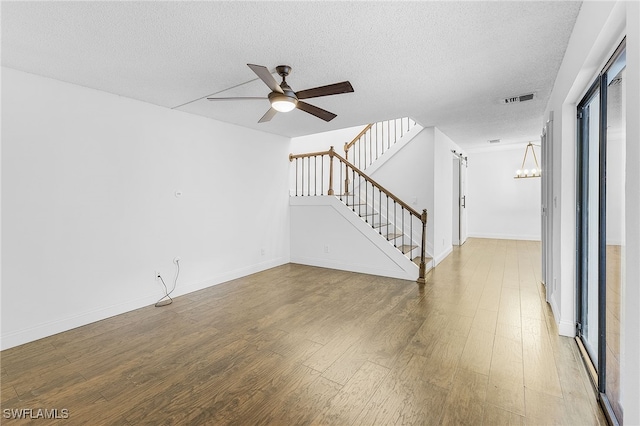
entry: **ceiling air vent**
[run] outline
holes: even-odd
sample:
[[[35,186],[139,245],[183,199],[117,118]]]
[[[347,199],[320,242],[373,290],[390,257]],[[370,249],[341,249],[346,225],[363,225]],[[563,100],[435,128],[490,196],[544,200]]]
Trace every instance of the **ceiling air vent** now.
[[[529,93],[531,94],[528,94],[512,97],[502,99],[504,104],[509,104],[522,102],[529,101],[533,99],[535,94],[533,93]]]
[[[495,139],[487,141],[492,144],[499,143],[500,143],[501,140],[499,139]]]

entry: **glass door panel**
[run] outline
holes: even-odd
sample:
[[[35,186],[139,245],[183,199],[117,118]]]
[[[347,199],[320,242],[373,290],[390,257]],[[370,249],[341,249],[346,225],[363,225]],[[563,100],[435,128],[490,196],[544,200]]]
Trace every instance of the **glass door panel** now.
[[[606,132],[606,332],[605,393],[618,421],[622,423],[622,414],[620,390],[620,370],[621,298],[621,286],[624,278],[625,216],[625,170],[626,156],[625,87],[626,67],[619,62],[624,60],[624,54],[611,67],[612,76],[608,74],[606,118],[607,127]]]
[[[580,112],[580,140],[579,144],[580,172],[579,190],[581,215],[579,219],[581,232],[580,256],[581,272],[579,279],[581,292],[580,309],[580,336],[596,370],[598,365],[599,319],[599,225],[599,172],[600,94],[600,90],[595,90],[590,97],[583,105]]]

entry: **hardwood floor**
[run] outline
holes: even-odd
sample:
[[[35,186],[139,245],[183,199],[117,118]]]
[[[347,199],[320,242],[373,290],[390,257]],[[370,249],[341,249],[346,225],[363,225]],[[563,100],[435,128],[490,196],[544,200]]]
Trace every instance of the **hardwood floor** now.
[[[1,352],[2,409],[50,409],[68,410],[69,418],[50,422],[33,419],[33,424],[182,424],[287,425],[316,424],[339,425],[433,424],[478,425],[523,424],[606,425],[573,340],[559,336],[540,283],[538,242],[471,239],[430,272],[423,288],[412,282],[292,264],[279,267],[174,299],[174,304],[162,308],[148,307]],[[3,424],[21,423],[3,418]]]

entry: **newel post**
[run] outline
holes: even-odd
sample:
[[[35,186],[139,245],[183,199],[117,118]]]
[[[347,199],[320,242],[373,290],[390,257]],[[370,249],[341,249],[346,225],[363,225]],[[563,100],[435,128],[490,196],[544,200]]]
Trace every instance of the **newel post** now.
[[[425,279],[426,272],[426,268],[425,257],[426,249],[427,215],[427,210],[424,208],[421,216],[422,226],[422,235],[421,258],[419,268],[419,276],[417,280],[418,284],[422,285],[426,283],[426,277]]]
[[[348,173],[346,173],[346,175],[344,185],[345,188],[344,193],[347,194],[349,193],[349,182],[350,184]],[[345,143],[344,148],[345,156],[345,160],[349,161],[348,160],[348,156],[349,144],[347,143]]]
[[[335,147],[331,146],[329,152],[330,162],[329,180],[329,184],[328,195],[334,195],[333,184],[333,166],[334,148]]]

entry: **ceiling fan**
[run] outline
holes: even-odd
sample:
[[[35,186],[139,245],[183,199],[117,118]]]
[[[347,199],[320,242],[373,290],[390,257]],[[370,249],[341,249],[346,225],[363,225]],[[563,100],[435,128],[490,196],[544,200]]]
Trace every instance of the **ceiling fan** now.
[[[326,121],[331,121],[337,115],[301,100],[304,99],[354,92],[354,90],[349,81],[342,82],[295,92],[290,87],[285,80],[291,71],[291,67],[286,65],[281,65],[276,67],[276,71],[282,77],[282,81],[279,85],[267,68],[261,65],[247,64],[251,69],[271,90],[267,97],[248,97],[206,98],[211,101],[226,100],[244,100],[267,99],[271,102],[271,107],[258,122],[261,123],[269,121],[274,117],[277,112],[287,112],[297,108]]]

